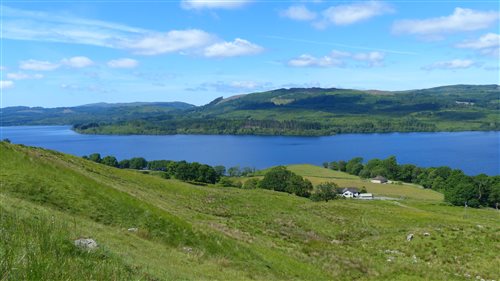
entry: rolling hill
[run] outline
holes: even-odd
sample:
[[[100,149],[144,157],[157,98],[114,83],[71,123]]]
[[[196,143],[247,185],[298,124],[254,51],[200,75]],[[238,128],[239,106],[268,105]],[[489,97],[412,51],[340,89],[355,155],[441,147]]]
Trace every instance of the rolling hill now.
[[[428,89],[393,92],[385,91],[367,91],[344,89],[303,88],[281,89],[266,92],[235,96],[225,99],[221,97],[204,106],[190,108],[176,114],[112,123],[104,123],[97,126],[76,127],[77,131],[84,133],[125,134],[241,134],[274,135],[329,135],[341,133],[406,132],[433,131],[500,130],[500,120],[497,113],[500,105],[500,91],[498,85],[455,85]]]
[[[465,280],[472,276],[491,280],[500,276],[499,262],[500,228],[497,211],[492,209],[465,209],[444,204],[440,198],[415,187],[408,186],[400,195],[411,194],[407,199],[396,201],[333,200],[325,203],[267,190],[247,190],[214,186],[197,186],[171,179],[166,179],[129,170],[121,170],[58,152],[0,142],[0,182],[0,226],[2,237],[0,244],[0,279],[6,280],[315,280]],[[301,165],[288,168],[311,178],[334,180],[360,180],[320,168]],[[73,244],[74,240],[82,237],[95,239],[99,246],[97,250],[88,252],[77,249]],[[399,186],[385,186],[397,195]],[[414,234],[413,240],[407,242],[406,235]]]

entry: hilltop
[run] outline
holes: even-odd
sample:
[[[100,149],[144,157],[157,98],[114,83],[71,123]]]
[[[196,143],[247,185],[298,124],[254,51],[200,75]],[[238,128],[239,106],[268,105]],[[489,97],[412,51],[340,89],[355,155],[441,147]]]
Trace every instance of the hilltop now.
[[[268,190],[227,188],[212,185],[199,186],[129,170],[118,169],[54,151],[11,144],[1,142],[0,147],[2,158],[0,165],[0,209],[2,236],[0,247],[0,274],[3,279],[70,280],[76,279],[115,280],[379,280],[467,280],[468,276],[493,279],[500,275],[498,264],[499,237],[498,211],[491,209],[465,209],[444,204],[438,194],[412,186],[401,187],[396,185],[387,185],[395,197],[407,197],[397,201],[336,200],[327,202],[313,202],[308,199]],[[300,165],[287,167],[309,178],[358,182],[359,178],[317,167]],[[72,241],[81,237],[94,238],[100,246],[97,251],[87,252],[76,249]],[[413,241],[406,241],[406,235],[414,233]],[[368,191],[384,193],[382,189],[378,191],[367,185]]]
[[[73,108],[46,109],[20,108],[3,108],[3,125],[73,125],[77,132],[89,134],[236,134],[259,135],[299,135],[312,136],[345,133],[402,132],[460,131],[473,130],[500,130],[500,121],[497,113],[500,105],[500,91],[498,85],[453,85],[434,88],[402,91],[359,90],[330,88],[302,88],[280,89],[225,98],[221,97],[203,106],[195,106],[179,103],[163,103],[120,105],[111,106],[99,104]]]

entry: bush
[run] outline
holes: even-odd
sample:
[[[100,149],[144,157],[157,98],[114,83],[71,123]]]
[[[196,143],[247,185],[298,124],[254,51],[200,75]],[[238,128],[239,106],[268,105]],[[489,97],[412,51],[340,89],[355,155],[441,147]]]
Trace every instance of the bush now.
[[[246,189],[255,189],[259,186],[260,180],[257,178],[251,178],[244,183],[243,188]]]
[[[332,182],[326,182],[320,184],[316,187],[316,191],[311,195],[311,200],[314,201],[318,202],[319,201],[323,201],[327,202],[336,198],[337,198],[337,195],[336,190],[338,187],[338,185]]]

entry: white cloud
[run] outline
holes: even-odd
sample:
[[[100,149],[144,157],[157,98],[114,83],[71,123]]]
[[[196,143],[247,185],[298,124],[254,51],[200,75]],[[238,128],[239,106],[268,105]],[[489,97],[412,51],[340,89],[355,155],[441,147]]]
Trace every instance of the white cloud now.
[[[181,0],[181,7],[188,10],[193,9],[193,10],[208,9],[232,9],[239,8],[251,2],[250,0]]]
[[[63,64],[70,67],[75,68],[82,68],[90,66],[94,64],[94,62],[90,59],[88,57],[80,56],[75,56],[77,57],[72,57],[68,59],[64,59],[60,62]]]
[[[0,80],[0,89],[5,89],[12,88],[14,86],[14,82],[9,80]]]
[[[3,7],[3,38],[7,39],[52,42],[89,45],[130,51],[137,54],[148,55],[156,55],[172,53],[197,53],[214,43],[224,44],[223,40],[214,35],[198,29],[172,30],[164,32],[139,28],[108,22],[87,19],[53,13],[26,11],[7,7]],[[229,2],[214,2],[196,1],[193,5],[204,6],[228,6],[239,5],[249,1]]]
[[[231,57],[249,55],[254,55],[260,53],[264,50],[261,46],[255,44],[243,39],[237,38],[231,42],[224,42],[216,43],[205,48],[203,54],[207,57]]]
[[[309,10],[303,5],[298,5],[294,6],[291,6],[285,10],[280,13],[281,16],[284,17],[299,21],[307,21],[314,20],[317,16],[318,15],[314,12]]]
[[[127,58],[120,58],[122,59],[111,60],[107,62],[108,67],[115,68],[134,68],[138,66],[138,61],[133,59]]]
[[[22,72],[19,72],[15,73],[7,73],[7,75],[6,75],[8,79],[17,80],[37,79],[40,79],[44,77],[42,74],[27,74]]]
[[[369,66],[380,66],[385,58],[385,54],[377,51],[371,51],[373,52],[363,53],[358,53],[353,55],[352,58],[356,60],[361,61],[367,62]]]
[[[453,59],[455,60],[445,61],[439,61],[427,66],[426,66],[422,68],[426,70],[443,69],[449,69],[453,70],[460,69],[466,69],[477,65],[477,63],[471,60]]]
[[[294,67],[341,67],[347,65],[348,60],[355,61],[360,61],[366,63],[366,66],[372,67],[377,66],[382,66],[385,58],[385,54],[381,52],[375,51],[363,53],[352,53],[335,50],[333,50],[329,55],[321,57],[315,57],[308,54],[304,54],[296,58],[292,59],[288,61],[288,65]]]
[[[465,41],[456,45],[456,47],[461,48],[465,48],[477,50],[481,53],[487,55],[492,55],[498,57],[500,52],[500,35],[493,33],[487,33],[478,39]]]
[[[288,63],[289,66],[298,67],[319,67],[340,66],[344,64],[341,60],[328,56],[321,57],[319,58],[312,56],[308,54],[303,54],[296,58],[290,60]]]
[[[52,63],[48,61],[44,61],[29,59],[31,60],[21,61],[19,65],[19,68],[24,70],[43,71],[51,71],[56,69],[60,67],[60,64],[54,63]]]
[[[145,55],[155,55],[182,51],[205,46],[215,40],[216,37],[204,31],[196,29],[190,29],[188,30],[173,30],[166,33],[146,36],[138,40],[133,40],[122,45],[126,48],[133,50],[135,53]]]
[[[359,2],[352,4],[333,6],[323,11],[324,22],[317,25],[318,26],[325,25],[329,23],[332,23],[336,25],[347,25],[370,19],[370,18],[393,12],[393,9],[387,4],[380,1],[367,1],[365,2]]]
[[[411,34],[425,36],[439,36],[448,33],[452,33],[468,31],[473,31],[487,28],[495,23],[499,18],[500,14],[496,11],[480,11],[456,7],[452,15],[433,18],[416,20],[401,20],[395,22],[392,28],[393,32],[400,34]]]

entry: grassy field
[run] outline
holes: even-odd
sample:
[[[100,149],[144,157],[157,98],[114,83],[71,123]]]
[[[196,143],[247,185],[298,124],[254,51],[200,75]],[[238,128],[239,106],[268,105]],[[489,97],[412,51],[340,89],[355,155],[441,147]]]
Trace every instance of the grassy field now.
[[[295,173],[307,178],[315,185],[328,181],[337,183],[341,187],[355,187],[360,188],[365,187],[368,192],[372,193],[376,196],[380,196],[396,198],[401,198],[423,200],[442,201],[444,196],[440,193],[429,189],[424,189],[418,185],[408,184],[376,184],[364,179],[349,174],[311,165],[291,165],[287,168]]]
[[[6,280],[285,280],[468,280],[467,276],[496,280],[500,274],[499,262],[500,238],[499,212],[492,209],[465,209],[446,205],[438,197],[416,187],[383,185],[378,188],[394,188],[395,196],[412,198],[398,201],[372,201],[340,200],[318,203],[291,195],[265,190],[247,190],[209,186],[196,186],[181,182],[109,167],[57,152],[0,143],[0,183],[0,226],[2,237],[0,244],[0,279]],[[359,182],[356,178],[321,168],[306,166],[290,166],[291,170],[311,178]],[[82,237],[94,238],[99,245],[99,250],[90,253],[73,248],[73,240]],[[411,242],[405,241],[410,232],[416,236]],[[366,184],[367,190],[376,193],[376,188]],[[137,226],[138,232],[126,231]]]

